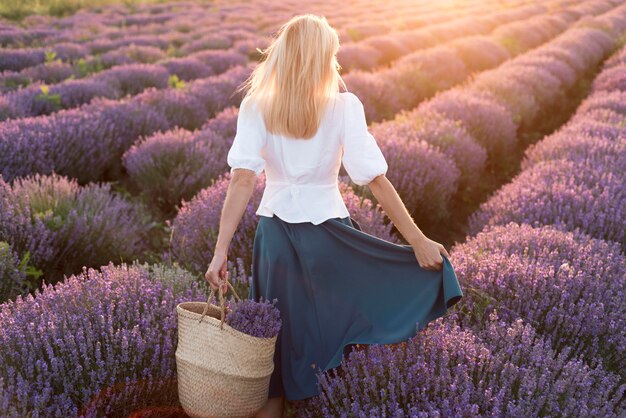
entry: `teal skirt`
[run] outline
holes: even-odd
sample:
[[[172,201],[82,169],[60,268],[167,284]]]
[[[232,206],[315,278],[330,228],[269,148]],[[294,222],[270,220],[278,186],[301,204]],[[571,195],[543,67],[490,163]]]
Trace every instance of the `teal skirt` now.
[[[268,397],[284,396],[289,400],[299,400],[319,395],[316,374],[339,366],[347,349],[354,344],[389,344],[405,341],[413,337],[430,322],[444,315],[450,307],[460,301],[463,294],[452,266],[447,257],[443,255],[443,271],[432,271],[421,268],[411,246],[393,243],[363,232],[356,221],[350,217],[329,219],[317,226],[310,222],[289,223],[276,216],[260,216],[255,234],[253,248],[252,279],[248,299],[277,299],[276,305],[281,313],[282,326],[278,335]]]

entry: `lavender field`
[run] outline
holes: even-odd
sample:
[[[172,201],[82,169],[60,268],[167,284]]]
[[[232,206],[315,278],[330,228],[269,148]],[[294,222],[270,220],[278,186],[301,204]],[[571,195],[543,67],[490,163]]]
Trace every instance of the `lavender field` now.
[[[0,417],[186,417],[178,398],[175,353],[177,342],[176,305],[183,301],[206,301],[210,288],[202,276],[212,256],[230,176],[226,156],[235,136],[241,93],[234,92],[252,72],[275,31],[294,14],[322,14],[340,33],[341,46],[337,56],[346,86],[363,101],[367,122],[389,165],[387,175],[423,233],[445,245],[466,297],[407,343],[355,348],[339,367],[319,375],[320,397],[290,403],[289,417],[626,417],[626,48],[626,4],[620,0],[478,0],[429,2],[421,0],[283,1],[231,1],[112,5],[80,9],[66,16],[30,15],[20,20],[0,19]],[[240,296],[248,293],[258,206],[266,184],[262,173],[229,249],[230,280]],[[348,210],[365,232],[396,243],[405,243],[367,187],[354,184],[342,167],[339,185]]]

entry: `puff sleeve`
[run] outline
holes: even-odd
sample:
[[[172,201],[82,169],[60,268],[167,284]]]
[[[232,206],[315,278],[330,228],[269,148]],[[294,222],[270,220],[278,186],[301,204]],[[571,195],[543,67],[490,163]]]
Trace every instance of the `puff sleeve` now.
[[[350,92],[347,92],[344,113],[344,131],[342,139],[343,151],[342,161],[347,172],[354,183],[358,185],[364,185],[368,184],[376,177],[381,174],[386,174],[388,167],[386,160],[375,139],[368,129],[363,105],[357,96]]]
[[[265,145],[267,134],[261,113],[257,111],[247,96],[242,102],[240,106],[237,121],[236,135],[230,148],[227,155],[227,163],[231,173],[237,168],[245,168],[254,171],[258,177],[265,168],[265,160],[262,155],[261,151]]]

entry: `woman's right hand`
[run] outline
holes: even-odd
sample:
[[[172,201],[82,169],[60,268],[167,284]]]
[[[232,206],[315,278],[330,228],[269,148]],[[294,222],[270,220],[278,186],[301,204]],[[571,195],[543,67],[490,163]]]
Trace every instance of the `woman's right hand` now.
[[[443,259],[441,254],[445,254],[449,258],[449,254],[443,245],[426,237],[423,240],[412,246],[417,260],[420,266],[425,269],[435,271],[442,271]]]

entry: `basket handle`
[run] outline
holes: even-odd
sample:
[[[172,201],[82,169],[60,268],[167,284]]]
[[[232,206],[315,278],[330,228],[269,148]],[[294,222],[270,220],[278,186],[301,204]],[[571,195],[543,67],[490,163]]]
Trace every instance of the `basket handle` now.
[[[222,291],[222,286],[218,286],[218,296],[220,304],[220,315],[221,313],[220,329],[223,329],[223,325],[225,320],[225,313],[226,309],[225,305],[224,294],[225,292]],[[212,287],[201,317],[199,323],[203,320],[208,310],[209,306],[211,302],[210,302],[215,293],[215,291]],[[238,301],[241,301],[241,299],[230,282],[230,281],[226,280],[226,283],[233,293]]]

